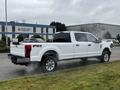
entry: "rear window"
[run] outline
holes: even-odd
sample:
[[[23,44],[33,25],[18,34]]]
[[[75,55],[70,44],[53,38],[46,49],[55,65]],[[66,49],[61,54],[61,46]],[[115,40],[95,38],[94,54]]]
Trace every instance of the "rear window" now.
[[[70,33],[57,33],[59,34],[55,34],[53,40],[53,42],[71,42]]]

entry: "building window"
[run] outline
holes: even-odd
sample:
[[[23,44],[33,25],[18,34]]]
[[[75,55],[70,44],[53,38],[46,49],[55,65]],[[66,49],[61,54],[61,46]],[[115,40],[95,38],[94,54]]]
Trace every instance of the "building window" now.
[[[14,33],[15,31],[15,25],[13,25],[12,28],[12,32]],[[15,34],[13,34],[12,33],[12,38],[15,38]]]
[[[5,32],[5,25],[2,25],[2,30],[0,31]],[[4,34],[2,34],[2,37],[6,35]]]
[[[48,33],[49,34],[48,32],[48,28],[46,28],[46,40],[48,40],[48,35],[49,37]]]
[[[36,27],[33,27],[33,33],[36,33]]]

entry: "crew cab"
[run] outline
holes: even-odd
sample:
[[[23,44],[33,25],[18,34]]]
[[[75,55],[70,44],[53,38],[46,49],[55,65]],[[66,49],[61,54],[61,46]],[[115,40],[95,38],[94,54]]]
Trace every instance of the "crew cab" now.
[[[30,43],[26,43],[24,42],[16,44],[11,43],[10,50],[10,54],[8,54],[8,56],[12,62],[13,63],[17,65],[25,65],[27,66],[32,63],[36,63],[40,65],[42,69],[43,70],[49,72],[50,72],[55,70],[57,66],[57,62],[63,60],[72,60],[76,59],[87,60],[87,58],[92,58],[94,57],[99,59],[101,63],[102,62],[108,62],[110,58],[111,54],[111,50],[110,43],[103,41],[99,39],[95,36],[92,34],[88,32],[72,31],[61,31],[63,32],[58,32],[54,35],[53,42],[49,42],[37,43],[38,42]]]

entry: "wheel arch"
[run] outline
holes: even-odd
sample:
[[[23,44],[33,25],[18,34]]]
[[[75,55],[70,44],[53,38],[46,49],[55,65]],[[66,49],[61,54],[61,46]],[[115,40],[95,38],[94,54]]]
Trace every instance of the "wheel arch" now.
[[[45,57],[49,56],[53,56],[54,57],[58,60],[59,59],[59,55],[57,51],[53,50],[49,50],[47,51],[42,55],[41,62],[43,61]]]
[[[108,51],[110,54],[111,56],[111,52],[110,49],[106,47],[106,48],[103,49],[103,53],[104,51]]]

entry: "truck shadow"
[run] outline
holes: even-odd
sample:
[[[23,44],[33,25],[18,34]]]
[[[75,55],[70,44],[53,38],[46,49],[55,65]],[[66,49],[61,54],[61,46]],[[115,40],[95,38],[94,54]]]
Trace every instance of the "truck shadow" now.
[[[15,68],[11,70],[10,69],[10,73],[9,70],[7,74],[6,72],[6,76],[5,74],[2,79],[5,80],[10,79],[17,78],[25,76],[28,76],[40,74],[44,74],[41,69],[40,67],[32,71],[27,71],[27,68],[29,67],[23,67],[25,66],[19,67],[19,66]],[[84,62],[80,60],[73,60],[75,61],[71,60],[72,61],[68,60],[70,61],[62,61],[58,62],[58,66],[56,71],[61,71],[67,69],[79,67],[83,67],[89,65],[96,64],[100,62],[97,60],[89,60],[86,62]],[[48,72],[47,74],[49,74]]]
[[[78,67],[83,67],[88,65],[100,63],[99,62],[98,60],[92,60],[84,61],[78,60],[72,61],[74,60],[70,61],[65,61],[59,62],[59,64],[57,70],[61,70],[66,69]]]
[[[56,71],[61,71],[61,70],[73,68],[78,67],[84,67],[84,66],[98,63],[100,62],[97,60],[90,60],[86,61],[76,60],[72,61],[74,60],[70,60],[68,61],[62,61],[58,62],[58,66]],[[43,74],[43,73],[40,67],[32,71],[27,70],[29,71],[27,71],[26,67],[27,68],[26,66],[25,68],[20,70],[17,70],[13,73],[19,76],[26,76],[30,75]]]

